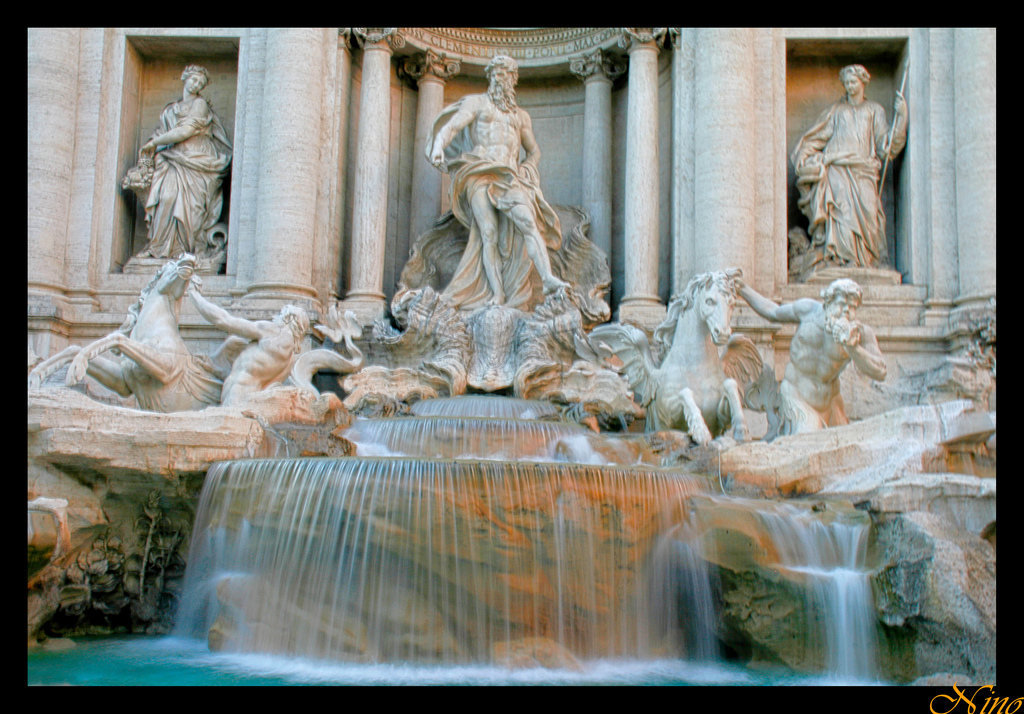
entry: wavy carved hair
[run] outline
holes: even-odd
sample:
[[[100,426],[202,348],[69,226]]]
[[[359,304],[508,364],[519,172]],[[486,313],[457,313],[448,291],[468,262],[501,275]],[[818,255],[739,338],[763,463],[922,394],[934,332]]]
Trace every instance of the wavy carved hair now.
[[[186,66],[181,76],[181,81],[186,81],[192,74],[199,75],[203,81],[203,87],[200,88],[200,91],[208,85],[210,79],[208,71],[202,66],[194,64]]]
[[[714,285],[735,295],[736,289],[734,278],[742,276],[742,270],[736,266],[722,271],[710,271],[696,275],[688,283],[683,292],[672,299],[669,303],[665,320],[654,330],[653,339],[655,351],[660,355],[664,355],[670,350],[674,340],[679,318],[696,303],[699,294],[705,292]]]
[[[857,64],[852,64],[844,67],[840,70],[840,81],[844,83],[849,75],[856,76],[866,88],[871,79],[871,76],[863,65]]]

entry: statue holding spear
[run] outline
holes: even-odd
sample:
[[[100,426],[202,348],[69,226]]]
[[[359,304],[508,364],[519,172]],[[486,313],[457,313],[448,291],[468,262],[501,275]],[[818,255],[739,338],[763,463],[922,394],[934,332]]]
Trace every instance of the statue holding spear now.
[[[870,75],[862,65],[854,64],[843,68],[839,74],[847,95],[823,112],[797,145],[791,157],[795,167],[799,194],[798,206],[809,221],[809,234],[815,247],[822,250],[826,262],[841,266],[876,267],[886,259],[885,218],[880,198],[881,185],[890,160],[901,152],[906,142],[908,118],[907,106],[903,96],[906,74],[895,99],[895,117],[891,129],[887,124],[883,106],[864,97]]]

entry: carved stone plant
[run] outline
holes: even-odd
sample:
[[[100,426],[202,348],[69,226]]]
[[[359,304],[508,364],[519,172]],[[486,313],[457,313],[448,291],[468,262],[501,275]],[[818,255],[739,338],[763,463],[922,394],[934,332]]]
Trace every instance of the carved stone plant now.
[[[136,548],[126,553],[122,539],[109,533],[94,540],[88,549],[83,548],[65,571],[57,616],[46,626],[51,634],[62,635],[81,634],[102,634],[121,631],[144,631],[151,634],[167,633],[171,625],[172,606],[176,600],[185,569],[185,562],[178,551],[187,538],[180,528],[175,528],[165,516],[160,504],[160,493],[154,490],[149,496],[135,525],[137,537]]]

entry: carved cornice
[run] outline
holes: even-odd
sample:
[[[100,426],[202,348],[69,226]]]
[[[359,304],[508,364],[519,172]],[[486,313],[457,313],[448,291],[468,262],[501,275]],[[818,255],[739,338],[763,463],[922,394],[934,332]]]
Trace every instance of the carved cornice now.
[[[627,70],[627,61],[620,56],[612,55],[599,48],[578,57],[573,58],[570,62],[570,72],[583,82],[592,76],[601,75],[613,81]]]
[[[469,71],[467,64],[478,68],[487,64],[494,55],[503,54],[513,57],[521,67],[560,67],[564,73],[567,60],[576,55],[597,48],[609,48],[614,46],[621,31],[619,28],[544,28],[517,30],[501,30],[485,28],[401,28],[401,32],[411,46],[424,51],[433,49],[461,61],[463,71]],[[473,69],[477,75],[480,69]]]
[[[353,34],[360,48],[365,50],[367,44],[379,47],[385,43],[390,50],[396,50],[405,46],[406,42],[404,37],[398,32],[398,28],[351,28]]]
[[[429,49],[425,53],[417,54],[406,58],[400,65],[400,72],[412,79],[418,81],[425,77],[435,77],[443,81],[448,80],[460,73],[461,65],[459,61],[448,57],[446,53],[439,53]]]
[[[617,42],[621,48],[628,50],[644,46],[652,46],[656,49],[660,49],[663,44],[668,28],[620,28],[621,33]]]

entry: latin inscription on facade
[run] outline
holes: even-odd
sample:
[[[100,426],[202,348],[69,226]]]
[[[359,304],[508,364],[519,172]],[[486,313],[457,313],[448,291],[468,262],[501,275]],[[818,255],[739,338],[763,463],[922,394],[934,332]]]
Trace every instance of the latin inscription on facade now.
[[[615,28],[587,29],[575,29],[557,33],[545,32],[537,35],[533,43],[530,36],[523,37],[522,33],[507,33],[496,32],[492,34],[467,35],[463,38],[452,34],[435,32],[425,28],[402,28],[401,32],[415,44],[465,56],[487,59],[500,52],[519,60],[530,60],[573,55],[614,40],[619,34]]]

